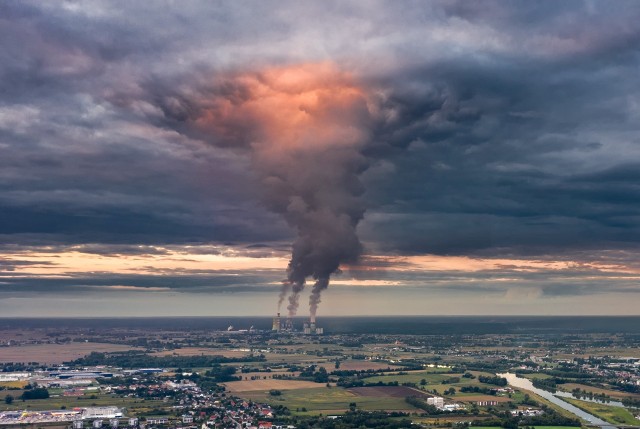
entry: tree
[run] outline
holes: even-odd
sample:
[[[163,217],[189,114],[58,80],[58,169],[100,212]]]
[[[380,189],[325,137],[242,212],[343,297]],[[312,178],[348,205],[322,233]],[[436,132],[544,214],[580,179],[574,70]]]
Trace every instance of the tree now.
[[[424,378],[420,380],[420,385],[423,386],[427,384],[426,378],[425,380]]]
[[[5,398],[5,403],[9,405],[13,403],[14,399],[15,398],[11,395],[6,395]]]
[[[324,367],[320,367],[320,369],[314,375],[314,381],[318,383],[326,383],[329,381],[329,377],[327,372],[325,368]]]
[[[45,388],[32,388],[32,389],[24,391],[20,398],[24,401],[25,400],[40,399],[45,399],[49,398],[49,393],[47,389]]]

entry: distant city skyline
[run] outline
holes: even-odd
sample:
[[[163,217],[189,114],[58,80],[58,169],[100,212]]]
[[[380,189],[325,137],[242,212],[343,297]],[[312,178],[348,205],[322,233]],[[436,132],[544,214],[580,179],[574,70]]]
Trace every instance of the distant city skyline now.
[[[0,5],[0,317],[272,315],[289,307],[304,317],[318,304],[318,315],[640,315],[640,87],[640,4],[631,1],[501,2],[235,2],[135,3],[98,1],[50,3],[23,1]]]

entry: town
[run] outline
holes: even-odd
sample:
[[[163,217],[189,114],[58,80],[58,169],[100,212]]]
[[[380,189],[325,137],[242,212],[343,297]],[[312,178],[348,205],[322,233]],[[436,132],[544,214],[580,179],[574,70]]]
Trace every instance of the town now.
[[[336,334],[305,326],[285,330],[274,322],[271,329],[159,330],[138,328],[57,330],[52,328],[4,331],[0,354],[2,358],[0,377],[0,424],[10,427],[57,425],[76,429],[108,427],[155,428],[241,428],[252,429],[347,426],[360,419],[369,419],[372,427],[392,424],[401,427],[418,424],[427,427],[475,426],[479,427],[558,426],[614,425],[628,427],[640,425],[640,340],[636,334],[552,333],[436,335]],[[561,404],[580,409],[576,415]]]

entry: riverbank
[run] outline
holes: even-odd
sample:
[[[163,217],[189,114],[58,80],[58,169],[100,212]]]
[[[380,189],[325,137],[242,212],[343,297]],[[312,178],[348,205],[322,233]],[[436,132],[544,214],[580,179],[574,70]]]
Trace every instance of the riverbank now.
[[[627,425],[640,426],[640,420],[636,419],[630,411],[624,408],[580,400],[572,398],[562,398],[566,401],[586,412],[601,418],[610,423],[618,425],[618,424]]]
[[[590,425],[595,425],[609,429],[613,428],[612,424],[573,405],[555,396],[551,393],[535,387],[529,379],[516,377],[516,374],[508,373],[498,374],[498,375],[507,379],[509,385],[532,392],[543,398],[547,401],[560,407],[576,416]]]

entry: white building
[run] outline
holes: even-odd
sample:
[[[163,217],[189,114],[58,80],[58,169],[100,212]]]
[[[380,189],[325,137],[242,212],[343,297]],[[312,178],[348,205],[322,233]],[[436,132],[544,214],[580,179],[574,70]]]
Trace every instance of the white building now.
[[[456,403],[452,403],[454,404],[446,404],[441,408],[445,411],[454,411],[463,408],[460,404]]]
[[[13,372],[9,373],[0,373],[0,382],[17,381],[26,381],[31,377],[31,373],[25,372]]]
[[[92,407],[84,408],[82,412],[82,419],[112,419],[119,418],[123,416],[122,411],[118,408],[114,406],[108,406],[104,407]]]
[[[444,406],[444,398],[440,397],[429,397],[431,398],[427,398],[427,404],[429,405],[433,405],[438,408],[443,408]]]

